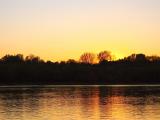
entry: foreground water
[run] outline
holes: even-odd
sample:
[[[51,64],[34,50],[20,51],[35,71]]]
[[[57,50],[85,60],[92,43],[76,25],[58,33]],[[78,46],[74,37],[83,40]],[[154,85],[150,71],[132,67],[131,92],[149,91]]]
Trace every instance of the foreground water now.
[[[160,120],[160,86],[61,86],[39,87],[28,87],[25,86],[21,87],[0,87],[0,120]]]

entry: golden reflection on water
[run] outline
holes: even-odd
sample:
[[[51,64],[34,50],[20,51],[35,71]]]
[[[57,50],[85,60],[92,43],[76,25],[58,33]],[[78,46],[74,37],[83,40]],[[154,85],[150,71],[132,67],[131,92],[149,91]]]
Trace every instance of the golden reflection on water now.
[[[145,87],[141,88],[131,87],[55,87],[51,88],[6,88],[0,89],[0,120],[107,120],[160,120],[160,89],[157,87]]]

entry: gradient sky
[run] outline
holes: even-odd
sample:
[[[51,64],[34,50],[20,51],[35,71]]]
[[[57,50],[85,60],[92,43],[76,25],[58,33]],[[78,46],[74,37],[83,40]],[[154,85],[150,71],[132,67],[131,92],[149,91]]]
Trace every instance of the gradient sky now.
[[[108,50],[117,56],[117,58],[121,57],[126,56],[132,53],[139,53],[141,52],[150,55],[154,54],[160,55],[160,0],[0,0],[0,56],[7,54],[12,54],[21,53],[27,55],[32,53],[39,56],[44,59],[55,60],[66,60],[70,58],[78,59],[80,55],[84,52],[92,52],[96,53],[103,50]]]

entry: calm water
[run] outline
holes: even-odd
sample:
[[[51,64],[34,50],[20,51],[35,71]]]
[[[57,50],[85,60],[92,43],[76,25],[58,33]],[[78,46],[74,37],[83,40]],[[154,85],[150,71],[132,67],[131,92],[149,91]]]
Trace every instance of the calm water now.
[[[160,120],[160,87],[146,86],[141,87],[129,86],[107,86],[100,87],[96,86],[71,86],[56,87],[52,87],[38,88],[29,88],[25,87],[21,88],[16,88],[18,87],[12,88],[10,87],[0,88],[0,120]]]

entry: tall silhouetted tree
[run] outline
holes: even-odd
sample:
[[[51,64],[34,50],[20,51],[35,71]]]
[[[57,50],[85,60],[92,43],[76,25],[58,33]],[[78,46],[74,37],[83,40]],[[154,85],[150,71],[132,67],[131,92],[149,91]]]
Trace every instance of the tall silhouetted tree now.
[[[112,57],[111,52],[107,51],[103,51],[101,52],[97,55],[99,62],[106,61],[111,61],[112,59]]]
[[[81,55],[80,58],[80,62],[84,63],[93,64],[95,59],[95,55],[92,53],[85,53]]]

